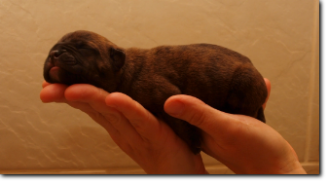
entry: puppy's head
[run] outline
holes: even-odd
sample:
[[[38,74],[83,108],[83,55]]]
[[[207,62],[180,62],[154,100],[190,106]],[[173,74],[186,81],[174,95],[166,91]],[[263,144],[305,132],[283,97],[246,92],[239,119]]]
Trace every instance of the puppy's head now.
[[[107,87],[103,85],[115,84],[114,77],[124,64],[125,58],[124,50],[119,48],[114,44],[105,38],[95,33],[87,31],[76,31],[67,34],[58,41],[50,51],[44,66],[44,77],[47,82],[52,83],[60,83],[69,85],[77,83],[85,83],[92,84],[99,87]]]

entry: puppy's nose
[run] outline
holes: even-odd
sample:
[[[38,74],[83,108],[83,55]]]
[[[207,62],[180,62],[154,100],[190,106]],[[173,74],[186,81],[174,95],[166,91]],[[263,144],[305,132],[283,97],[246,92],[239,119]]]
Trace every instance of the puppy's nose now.
[[[53,58],[58,58],[61,54],[65,52],[67,50],[61,49],[57,50],[54,50],[50,52],[50,56]]]

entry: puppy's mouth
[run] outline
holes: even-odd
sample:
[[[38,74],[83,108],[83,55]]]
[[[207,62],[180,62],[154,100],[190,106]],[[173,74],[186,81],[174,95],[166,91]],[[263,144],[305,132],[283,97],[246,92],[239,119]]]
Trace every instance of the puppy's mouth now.
[[[49,71],[49,75],[52,80],[59,82],[60,81],[59,74],[61,68],[57,66],[53,66]]]
[[[47,82],[54,83],[66,83],[66,79],[67,80],[73,76],[71,75],[77,74],[74,68],[76,64],[76,60],[72,55],[68,53],[65,53],[60,55],[50,54],[45,63],[44,68],[44,77]]]
[[[53,62],[51,58],[49,58],[45,65],[44,72],[44,76],[47,82],[54,83],[61,83],[61,75],[62,75],[67,72],[61,67],[57,65],[57,64]]]

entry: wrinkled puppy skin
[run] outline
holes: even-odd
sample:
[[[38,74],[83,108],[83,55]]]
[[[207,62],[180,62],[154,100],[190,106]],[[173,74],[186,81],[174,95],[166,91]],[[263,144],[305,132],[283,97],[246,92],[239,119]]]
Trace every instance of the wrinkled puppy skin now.
[[[44,79],[50,83],[59,83],[70,85],[77,83],[87,83],[104,89],[109,92],[115,91],[125,93],[141,104],[154,115],[168,124],[180,138],[184,140],[195,155],[201,151],[201,135],[200,130],[184,121],[174,118],[165,113],[163,107],[164,103],[171,95],[184,94],[195,96],[214,108],[228,113],[245,115],[253,117],[265,122],[262,105],[267,97],[267,90],[262,76],[255,68],[247,57],[221,46],[206,44],[198,44],[175,46],[161,46],[150,49],[129,48],[125,49],[119,47],[100,35],[87,31],[76,31],[65,35],[50,51],[44,66]]]

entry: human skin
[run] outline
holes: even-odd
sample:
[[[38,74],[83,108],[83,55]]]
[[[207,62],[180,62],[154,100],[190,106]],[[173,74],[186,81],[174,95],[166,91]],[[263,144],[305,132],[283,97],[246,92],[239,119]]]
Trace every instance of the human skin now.
[[[77,84],[70,86],[59,84],[51,84],[44,82],[40,97],[44,103],[52,102],[65,103],[88,114],[92,119],[105,128],[116,144],[128,155],[144,169],[146,173],[153,174],[202,174],[207,173],[200,154],[194,155],[182,140],[176,136],[172,130],[163,122],[158,120],[138,103],[126,95],[118,92],[110,93],[91,85],[83,84]],[[267,174],[296,173],[305,173],[298,160],[296,153],[286,140],[277,132],[267,125],[253,118],[241,115],[228,114],[212,108],[196,98],[185,95],[177,95],[169,98],[166,102],[164,106],[165,111],[172,116],[186,121],[198,127],[202,130],[203,138],[203,143],[202,147],[205,153],[220,161],[236,173],[245,174]],[[268,90],[270,93],[271,86],[269,80],[265,79]]]

